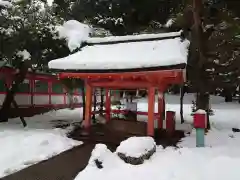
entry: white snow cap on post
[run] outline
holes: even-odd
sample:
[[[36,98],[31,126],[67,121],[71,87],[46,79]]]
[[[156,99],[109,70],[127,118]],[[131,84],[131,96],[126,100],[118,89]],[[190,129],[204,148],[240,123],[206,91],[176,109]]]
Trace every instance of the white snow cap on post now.
[[[198,109],[195,113],[196,114],[206,114],[206,111],[202,109]]]
[[[79,22],[75,20],[70,20],[66,22],[61,26],[57,26],[56,28],[60,38],[65,39],[67,40],[69,50],[72,51],[80,47],[82,43],[83,42],[87,40],[90,34],[91,30],[91,28],[87,25]]]

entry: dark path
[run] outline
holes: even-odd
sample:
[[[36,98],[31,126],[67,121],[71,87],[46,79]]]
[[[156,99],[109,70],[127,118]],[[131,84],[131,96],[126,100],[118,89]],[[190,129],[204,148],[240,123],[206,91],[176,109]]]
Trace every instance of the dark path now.
[[[84,169],[87,164],[93,148],[94,148],[95,144],[89,143],[82,145],[74,148],[70,150],[56,156],[46,161],[44,161],[13,174],[2,178],[2,180],[73,180],[80,171]]]

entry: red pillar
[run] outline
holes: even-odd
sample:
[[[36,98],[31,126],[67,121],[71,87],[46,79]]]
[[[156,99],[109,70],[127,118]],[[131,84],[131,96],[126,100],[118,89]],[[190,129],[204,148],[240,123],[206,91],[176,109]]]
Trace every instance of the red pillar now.
[[[160,90],[158,90],[158,129],[162,129],[163,127],[163,102],[164,104],[163,99],[163,92]]]
[[[48,87],[49,101],[49,105],[53,104],[52,103],[51,97],[52,93],[52,82],[50,81],[48,81]]]
[[[148,115],[147,130],[147,135],[150,136],[154,136],[154,111],[155,107],[154,109],[155,105],[155,89],[154,87],[150,87],[148,90]]]
[[[109,122],[111,117],[111,99],[110,90],[109,89],[105,89],[106,93],[105,91],[106,95],[106,103],[105,104],[106,116],[105,119],[106,117],[106,122]]]
[[[87,130],[91,125],[91,119],[92,103],[92,88],[87,82],[86,85],[86,102],[85,115],[84,122],[84,126]]]

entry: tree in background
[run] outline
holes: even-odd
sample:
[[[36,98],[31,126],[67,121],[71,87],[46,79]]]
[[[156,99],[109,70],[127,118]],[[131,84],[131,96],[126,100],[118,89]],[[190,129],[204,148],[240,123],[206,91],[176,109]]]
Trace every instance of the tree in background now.
[[[164,25],[172,13],[177,10],[179,6],[179,2],[181,2],[184,0],[153,0],[149,1],[143,0],[104,0],[106,1],[98,0],[79,0],[71,4],[71,10],[66,11],[68,15],[67,14],[66,18],[72,18],[81,22],[88,20],[92,25],[96,26],[101,27],[109,31],[114,35],[122,35],[138,33],[148,29],[152,31],[155,30],[155,31],[159,30],[163,23]]]
[[[7,121],[11,104],[14,100],[15,93],[18,91],[19,86],[24,80],[28,71],[40,70],[41,71],[46,71],[48,61],[57,58],[65,56],[69,54],[69,49],[65,46],[65,42],[56,38],[55,25],[62,21],[52,16],[51,11],[47,4],[46,4],[41,1],[33,0],[31,1],[17,1],[9,8],[0,10],[0,38],[1,43],[0,52],[0,59],[11,65],[17,69],[10,89],[8,91],[0,111],[0,117],[1,121]]]
[[[226,97],[232,97],[232,93],[238,84],[239,70],[239,65],[238,65],[240,56],[239,41],[236,36],[239,31],[239,20],[234,13],[229,10],[224,2],[220,1],[190,1],[184,5],[180,13],[176,15],[176,23],[174,26],[183,28],[184,30],[189,32],[188,36],[191,42],[190,52],[188,66],[188,79],[192,87],[194,92],[197,92],[196,101],[196,109],[203,109],[209,111],[209,93],[214,94],[218,92],[225,92]],[[199,2],[203,4],[195,4],[195,8],[193,2]],[[209,122],[207,126],[210,126]]]

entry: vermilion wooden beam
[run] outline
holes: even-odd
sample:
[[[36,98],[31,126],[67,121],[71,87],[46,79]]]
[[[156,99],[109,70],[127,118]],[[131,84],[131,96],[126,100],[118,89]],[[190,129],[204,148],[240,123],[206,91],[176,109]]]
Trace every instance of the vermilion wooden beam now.
[[[87,130],[91,125],[91,119],[92,103],[92,88],[87,82],[86,84],[86,102],[85,113],[84,126]]]
[[[163,90],[162,92],[159,88],[158,93],[158,119],[157,117],[158,121],[158,129],[162,129],[163,127]]]
[[[135,72],[129,72],[121,73],[123,72],[117,73],[77,73],[65,72],[59,73],[59,77],[60,79],[65,78],[74,78],[93,79],[118,79],[135,78],[144,77],[148,76],[149,78],[158,77],[176,77],[180,75],[182,76],[182,74],[183,70],[179,69],[175,70],[165,70],[153,71]]]
[[[104,90],[106,91],[106,99],[105,106],[106,112],[106,116],[105,119],[106,117],[106,122],[109,122],[111,118],[111,99],[110,90],[108,89]]]
[[[148,87],[148,114],[147,129],[147,134],[148,136],[152,136],[153,138],[154,134],[154,117],[155,101],[155,89],[154,87],[150,87],[149,89]]]
[[[148,82],[144,81],[112,81],[110,82],[89,82],[90,85],[94,87],[99,87],[115,89],[118,88],[124,88],[122,89],[127,88],[133,89],[140,88],[145,88],[153,86],[155,85]],[[158,85],[156,84],[155,84],[156,87]]]

